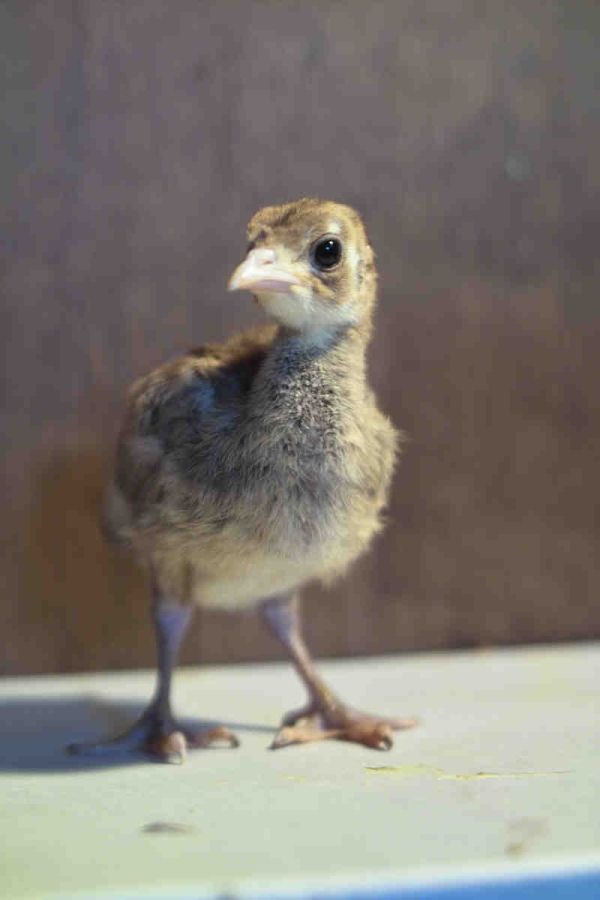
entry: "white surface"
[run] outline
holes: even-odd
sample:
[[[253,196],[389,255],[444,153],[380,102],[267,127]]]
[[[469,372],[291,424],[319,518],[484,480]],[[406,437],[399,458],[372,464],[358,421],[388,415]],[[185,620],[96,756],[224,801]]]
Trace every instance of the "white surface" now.
[[[175,683],[175,705],[184,717],[223,722],[234,728],[243,742],[240,748],[193,751],[183,766],[157,764],[140,757],[106,761],[64,756],[65,743],[107,734],[131,720],[145,704],[153,685],[152,672],[7,680],[0,685],[0,898],[193,897],[227,895],[301,894],[363,887],[397,895],[403,887],[451,884],[455,880],[584,869],[600,872],[600,728],[600,645],[567,646],[322,663],[321,671],[352,705],[383,713],[420,716],[420,727],[397,735],[394,749],[387,754],[340,742],[328,742],[266,751],[280,714],[304,701],[303,693],[290,667],[285,664],[180,670]],[[171,823],[177,831],[153,833],[143,829],[155,822]]]

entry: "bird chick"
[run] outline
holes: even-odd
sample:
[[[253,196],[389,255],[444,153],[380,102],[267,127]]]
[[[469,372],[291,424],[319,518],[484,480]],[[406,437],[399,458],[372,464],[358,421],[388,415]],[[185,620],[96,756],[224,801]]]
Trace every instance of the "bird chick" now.
[[[158,651],[158,679],[155,695],[141,719],[125,734],[109,742],[72,745],[72,752],[104,752],[124,744],[138,745],[163,759],[183,759],[187,747],[223,741],[235,746],[236,736],[222,727],[198,733],[179,725],[171,712],[170,687],[179,647],[195,605],[237,609],[260,605],[269,626],[284,645],[308,691],[308,705],[284,718],[272,746],[337,737],[382,749],[392,746],[392,729],[411,727],[415,720],[374,716],[348,708],[319,677],[301,635],[298,617],[298,590],[313,579],[328,583],[347,569],[381,528],[380,514],[389,490],[398,436],[378,407],[367,382],[365,360],[377,290],[374,256],[358,213],[344,205],[311,199],[261,209],[248,224],[248,254],[229,279],[229,290],[249,290],[273,323],[238,334],[223,344],[206,345],[154,371],[132,386],[119,439],[114,479],[107,496],[105,522],[109,535],[131,549],[150,577]]]

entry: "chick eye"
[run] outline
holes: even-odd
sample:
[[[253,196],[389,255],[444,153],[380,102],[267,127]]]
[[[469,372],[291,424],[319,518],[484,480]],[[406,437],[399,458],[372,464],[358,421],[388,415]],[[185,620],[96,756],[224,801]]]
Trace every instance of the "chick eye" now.
[[[312,255],[315,264],[321,269],[330,269],[338,263],[342,254],[342,246],[340,241],[334,238],[326,238],[317,242],[313,248]]]

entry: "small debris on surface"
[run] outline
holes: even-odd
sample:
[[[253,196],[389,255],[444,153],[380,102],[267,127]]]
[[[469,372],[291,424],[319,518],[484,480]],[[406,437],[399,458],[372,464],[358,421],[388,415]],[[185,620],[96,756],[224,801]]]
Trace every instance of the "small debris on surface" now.
[[[549,825],[544,819],[538,818],[518,818],[508,822],[507,826],[509,834],[512,839],[508,842],[505,848],[505,852],[508,856],[517,857],[522,855],[530,849],[531,844],[549,832]]]
[[[161,834],[165,833],[178,834],[191,834],[196,833],[196,829],[193,827],[185,824],[162,821],[158,821],[147,824],[141,829],[143,833],[154,834]]]

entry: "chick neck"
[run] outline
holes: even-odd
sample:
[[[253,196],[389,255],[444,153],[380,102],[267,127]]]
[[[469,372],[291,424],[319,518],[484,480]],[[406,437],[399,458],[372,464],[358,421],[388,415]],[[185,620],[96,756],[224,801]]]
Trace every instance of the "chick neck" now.
[[[345,347],[351,355],[364,355],[372,333],[372,315],[376,300],[376,274],[365,279],[357,296],[346,314],[347,306],[343,305],[324,314],[322,309],[317,307],[301,316],[295,314],[287,296],[281,304],[273,304],[273,297],[254,296],[258,303],[278,326],[278,340],[295,344],[299,348],[304,348],[309,352],[316,355],[334,347]],[[304,305],[310,309],[311,302],[308,298]]]
[[[345,398],[345,403],[355,410],[360,408],[364,400],[367,377],[366,364],[367,337],[365,330],[351,324],[297,330],[280,324],[260,380],[265,385],[270,383],[269,398],[280,413],[289,406],[290,413],[300,404],[309,420],[319,417],[324,412],[321,408],[327,397]]]

